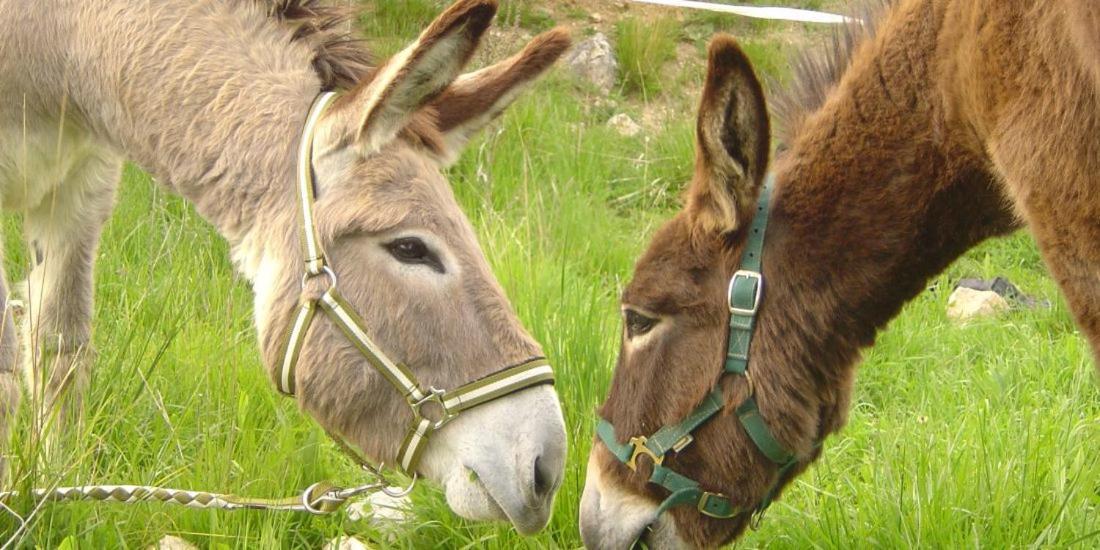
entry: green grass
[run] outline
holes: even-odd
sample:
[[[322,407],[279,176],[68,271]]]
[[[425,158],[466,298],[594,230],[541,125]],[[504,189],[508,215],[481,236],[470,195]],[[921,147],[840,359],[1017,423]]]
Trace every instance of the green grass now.
[[[673,17],[662,17],[650,19],[628,18],[616,23],[613,44],[618,60],[623,89],[626,93],[635,93],[648,97],[654,96],[662,90],[661,79],[663,66],[674,57],[676,44],[681,34],[680,23]]]
[[[539,2],[535,2],[531,0],[517,0],[503,3],[499,7],[496,24],[500,26],[510,26],[519,27],[537,33],[553,28],[556,23],[553,16],[543,8],[538,7]]]
[[[785,548],[922,547],[1096,547],[1100,542],[1100,400],[1092,358],[1028,237],[1023,234],[985,244],[955,263],[937,281],[939,290],[921,294],[881,336],[859,371],[848,428],[826,442],[823,458],[795,483],[740,546]],[[483,249],[521,317],[555,365],[572,450],[551,526],[534,538],[519,538],[505,525],[469,523],[451,514],[440,491],[425,483],[415,492],[415,519],[390,533],[343,518],[256,512],[218,513],[152,505],[51,505],[37,512],[24,547],[142,548],[170,533],[207,548],[316,547],[336,534],[354,533],[381,546],[404,548],[577,548],[580,544],[576,517],[597,405],[606,393],[620,337],[616,299],[650,233],[671,213],[680,185],[691,176],[693,112],[648,139],[620,137],[587,115],[587,100],[560,74],[534,89],[501,119],[500,129],[475,142],[450,174],[460,201],[479,231]],[[277,395],[258,360],[249,288],[231,273],[226,244],[181,200],[164,192],[138,171],[128,169],[115,215],[106,230],[96,275],[95,343],[99,352],[83,430],[63,441],[63,460],[49,472],[34,471],[35,451],[24,417],[14,438],[12,467],[23,484],[108,482],[147,483],[266,496],[288,496],[320,478],[355,483],[356,470],[292,401]],[[1024,312],[960,327],[944,318],[947,290],[958,277],[1002,275],[1055,304],[1052,309]],[[10,279],[21,277],[26,259],[18,240],[17,218],[4,219]],[[0,533],[11,532],[11,521],[0,517]],[[688,80],[698,90],[701,75]]]
[[[388,2],[363,2],[355,0],[364,9],[359,19],[360,25],[373,51],[380,56],[392,55],[405,46],[408,42],[418,36],[449,3],[442,0],[407,0]]]

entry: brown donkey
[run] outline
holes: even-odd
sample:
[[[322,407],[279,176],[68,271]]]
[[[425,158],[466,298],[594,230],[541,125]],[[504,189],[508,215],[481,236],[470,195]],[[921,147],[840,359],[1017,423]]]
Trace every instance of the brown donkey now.
[[[414,411],[427,402],[441,421],[435,388],[452,389],[477,380],[485,393],[492,373],[541,354],[540,346],[519,325],[441,171],[472,137],[554,62],[570,43],[562,30],[541,35],[514,57],[473,73],[460,74],[497,10],[492,0],[460,0],[437,18],[414,43],[375,70],[358,43],[341,32],[348,20],[315,0],[128,1],[35,2],[0,0],[0,202],[5,209],[22,211],[35,263],[26,285],[25,361],[33,395],[43,396],[49,410],[66,385],[77,399],[91,366],[92,269],[101,228],[110,213],[123,159],[130,159],[187,199],[231,243],[235,265],[255,289],[255,319],[263,358],[279,388],[296,393],[299,404],[329,430],[376,461],[397,462],[399,447],[424,450],[402,465],[443,485],[450,508],[469,519],[509,519],[522,534],[545,526],[563,471],[566,442],[560,404],[551,385],[530,386],[467,411],[416,448],[401,445]],[[0,283],[0,432],[18,403],[17,346],[5,285]],[[308,231],[315,230],[329,266],[309,265],[316,277],[306,278],[299,208],[299,166],[311,167],[317,194]],[[319,116],[303,163],[297,159],[304,123],[320,91],[347,90]],[[298,305],[320,299],[331,285],[346,299],[343,309],[320,303],[327,311],[298,331]],[[355,323],[338,323],[339,311],[361,315],[360,328],[388,359],[360,352],[368,338],[351,339]],[[421,385],[403,395],[392,387],[392,376],[401,370]],[[475,396],[465,393],[457,406],[469,407]]]
[[[622,297],[625,332],[609,396],[599,412],[613,431],[593,444],[579,520],[586,545],[595,548],[623,548],[640,536],[654,547],[716,546],[741,534],[754,512],[818,456],[821,441],[844,424],[860,349],[873,344],[876,333],[935,275],[978,241],[1028,226],[1096,354],[1100,354],[1100,78],[1100,5],[1084,0],[1021,2],[954,0],[900,0],[890,4],[875,26],[849,31],[827,57],[802,62],[791,97],[777,102],[786,145],[774,163],[774,188],[762,257],[762,297],[745,375],[722,375],[732,317],[726,292],[746,246],[766,171],[770,137],[764,97],[750,64],[730,37],[718,37],[711,43],[707,76],[698,116],[696,167],[684,209],[657,232]],[[640,447],[627,440],[684,421],[716,387],[716,414],[666,454],[641,451],[634,472],[623,464]],[[690,503],[658,515],[658,505],[671,493],[649,481],[657,455],[665,458],[658,472],[673,471],[699,483]],[[745,416],[740,408],[753,396],[759,412]],[[662,484],[685,486],[682,480],[658,478]],[[707,517],[696,506],[725,518]]]

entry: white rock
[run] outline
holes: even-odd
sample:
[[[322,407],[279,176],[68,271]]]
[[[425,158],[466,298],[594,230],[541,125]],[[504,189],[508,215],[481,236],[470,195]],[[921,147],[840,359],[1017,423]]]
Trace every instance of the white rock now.
[[[594,23],[600,23],[603,21],[603,17],[599,13],[593,12],[588,15],[589,22],[590,21]]]
[[[609,127],[615,130],[621,135],[625,137],[632,137],[637,135],[642,131],[642,127],[633,120],[630,116],[625,113],[620,113],[611,117],[607,123]]]
[[[350,505],[347,512],[348,516],[352,521],[369,520],[372,524],[401,523],[408,521],[411,510],[411,500],[408,496],[396,498],[380,492],[371,494],[362,500]]]
[[[615,86],[618,75],[618,63],[610,43],[606,36],[602,33],[597,33],[591,37],[575,45],[567,54],[565,62],[572,72],[593,84],[605,93],[609,91]]]
[[[1009,305],[1005,299],[995,292],[991,291],[981,291],[963,287],[959,287],[950,295],[947,307],[947,314],[949,318],[958,321],[964,321],[979,317],[990,316],[1009,309]]]
[[[339,536],[341,537],[336,537],[327,542],[322,548],[322,550],[368,550],[371,548],[356,537],[348,536]]]
[[[149,547],[150,550],[197,550],[197,547],[185,540],[181,538],[169,535],[166,535],[155,544]]]

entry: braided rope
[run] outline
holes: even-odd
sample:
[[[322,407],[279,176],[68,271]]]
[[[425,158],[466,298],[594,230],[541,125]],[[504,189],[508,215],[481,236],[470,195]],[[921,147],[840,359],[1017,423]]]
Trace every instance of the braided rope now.
[[[231,510],[247,509],[281,511],[308,512],[316,514],[327,514],[336,511],[351,498],[366,493],[381,490],[386,485],[377,482],[354,488],[338,488],[326,482],[320,482],[312,485],[297,496],[277,499],[251,498],[228,494],[139,485],[95,485],[34,489],[32,493],[35,502],[74,502],[85,501],[129,504],[156,502],[184,506],[189,508]],[[0,503],[8,502],[19,495],[18,491],[0,492]]]
[[[126,485],[97,485],[93,486],[61,487],[50,490],[37,489],[33,491],[35,500],[52,502],[71,501],[102,501],[106,502],[131,503],[154,501],[170,503],[195,508],[232,508],[233,504],[225,500],[219,494],[196,491],[190,491],[148,486]],[[15,496],[14,492],[0,494],[0,500]]]

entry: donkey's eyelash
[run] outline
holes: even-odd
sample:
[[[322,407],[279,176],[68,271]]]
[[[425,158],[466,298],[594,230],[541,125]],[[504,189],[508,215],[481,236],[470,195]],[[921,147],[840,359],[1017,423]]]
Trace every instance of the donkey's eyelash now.
[[[648,317],[631,309],[626,309],[624,312],[624,322],[627,332],[627,336],[631,338],[643,335],[649,332],[659,321],[659,319]]]
[[[413,265],[426,265],[442,275],[447,272],[439,257],[422,239],[415,237],[402,237],[386,243],[383,246],[395,259],[402,263]]]

